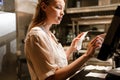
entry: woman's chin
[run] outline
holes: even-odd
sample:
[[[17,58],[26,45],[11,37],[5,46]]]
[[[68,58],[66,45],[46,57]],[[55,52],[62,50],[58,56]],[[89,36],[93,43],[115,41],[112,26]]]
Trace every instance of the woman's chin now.
[[[57,25],[61,23],[61,21],[57,22],[55,24]]]

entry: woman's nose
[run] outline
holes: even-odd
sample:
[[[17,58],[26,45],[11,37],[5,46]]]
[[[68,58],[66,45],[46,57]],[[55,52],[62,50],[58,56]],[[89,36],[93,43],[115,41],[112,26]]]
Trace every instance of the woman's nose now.
[[[61,10],[61,15],[64,15],[64,10]]]

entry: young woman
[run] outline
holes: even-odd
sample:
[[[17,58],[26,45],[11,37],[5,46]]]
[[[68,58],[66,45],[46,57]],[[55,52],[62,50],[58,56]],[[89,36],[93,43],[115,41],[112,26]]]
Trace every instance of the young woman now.
[[[102,35],[100,35],[93,39],[89,44],[87,52],[70,64],[68,64],[68,61],[70,54],[76,50],[75,43],[76,45],[78,41],[83,34],[84,33],[79,34],[72,42],[68,50],[65,52],[63,48],[52,33],[51,33],[50,29],[53,24],[60,24],[61,21],[64,14],[65,2],[65,0],[41,0],[37,5],[36,12],[34,16],[28,31],[25,41],[25,50],[27,62],[29,70],[31,76],[31,80],[65,80],[75,73],[76,71],[80,69],[80,68],[94,53],[95,49],[100,47],[102,43],[103,40]]]

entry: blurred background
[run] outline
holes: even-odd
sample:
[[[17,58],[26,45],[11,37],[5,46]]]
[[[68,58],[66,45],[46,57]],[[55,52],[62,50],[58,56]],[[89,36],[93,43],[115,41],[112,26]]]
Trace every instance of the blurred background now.
[[[33,15],[35,11],[36,3],[37,5],[38,0],[0,0],[0,80],[30,80],[29,73],[26,65],[26,61],[24,55],[24,41],[27,30],[28,27]],[[86,52],[87,45],[90,40],[97,35],[103,33],[107,32],[108,29],[112,19],[114,13],[118,5],[120,5],[120,0],[67,0],[66,4],[65,13],[65,14],[62,21],[60,25],[53,25],[53,28],[52,26],[51,31],[55,34],[59,41],[60,42],[61,42],[65,49],[66,50],[69,46],[73,38],[83,31],[87,31],[90,30],[82,44],[82,49],[72,55],[71,54],[70,62],[71,62],[76,59],[85,52]],[[114,67],[113,63],[113,59],[110,60],[105,62],[100,62],[95,59],[94,60],[95,56],[94,56],[91,61],[85,64],[90,64],[106,66]],[[98,52],[99,51],[96,51],[96,56]]]

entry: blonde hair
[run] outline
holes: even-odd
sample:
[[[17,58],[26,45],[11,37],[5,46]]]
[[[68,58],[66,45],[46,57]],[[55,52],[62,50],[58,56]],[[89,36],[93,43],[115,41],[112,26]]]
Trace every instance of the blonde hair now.
[[[40,25],[42,25],[43,24],[45,19],[46,19],[46,13],[42,10],[41,6],[41,2],[42,4],[43,2],[47,5],[49,5],[50,2],[54,0],[38,0],[38,4],[37,4],[35,13],[29,26],[28,31],[31,31],[29,30],[35,26]]]
[[[28,31],[35,26],[44,24],[44,22],[46,18],[47,17],[45,12],[42,10],[41,5],[42,3],[46,3],[44,4],[48,5],[53,1],[55,0],[38,0],[38,5],[37,3],[36,11],[34,15],[30,25],[28,29]],[[63,0],[65,1],[67,0]]]

